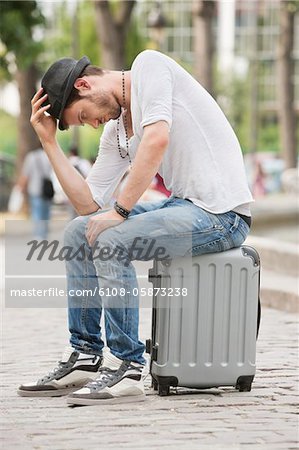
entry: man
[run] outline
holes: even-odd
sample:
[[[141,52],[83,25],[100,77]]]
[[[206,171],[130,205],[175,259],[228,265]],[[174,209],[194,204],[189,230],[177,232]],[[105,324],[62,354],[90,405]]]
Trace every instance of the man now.
[[[85,180],[92,166],[90,162],[86,159],[82,158],[79,153],[77,146],[72,146],[69,151],[69,158],[68,158],[72,165],[82,176]],[[77,214],[71,203],[68,203],[67,208],[68,206],[70,220],[76,218]]]
[[[76,170],[84,177],[82,178],[86,178],[92,166],[90,162],[86,159],[81,157],[78,150],[77,146],[72,146],[69,151],[69,161],[71,162],[72,166],[76,168]]]
[[[56,369],[36,383],[20,386],[19,395],[61,395],[73,391],[68,398],[68,404],[104,404],[108,402],[144,400],[144,392],[142,372],[145,361],[143,356],[144,344],[138,340],[138,303],[136,275],[131,261],[137,259],[144,260],[159,257],[189,256],[222,251],[241,245],[248,233],[250,226],[250,204],[252,197],[247,185],[240,146],[234,132],[219,107],[206,90],[172,59],[158,52],[147,50],[137,56],[130,71],[108,71],[92,66],[86,56],[77,61],[67,57],[53,64],[44,76],[41,88],[33,98],[31,123],[39,137],[65,192],[80,216],[69,224],[65,233],[65,244],[77,249],[83,244],[88,249],[97,248],[102,257],[86,257],[83,262],[76,259],[67,262],[68,289],[99,289],[92,299],[83,296],[69,297],[69,314],[70,346]],[[56,141],[56,121],[61,129],[87,124],[97,128],[101,124],[106,123],[101,139],[98,158],[85,181],[70,164]],[[155,204],[141,204],[137,203],[157,172],[163,177],[166,186],[172,193],[171,197]],[[130,166],[131,170],[113,208],[100,211],[109,201],[118,183]],[[100,321],[103,306],[105,317],[105,328],[108,351],[103,352],[104,343],[101,336]],[[150,256],[145,247],[150,241],[152,251]],[[142,252],[136,242],[144,244]]]

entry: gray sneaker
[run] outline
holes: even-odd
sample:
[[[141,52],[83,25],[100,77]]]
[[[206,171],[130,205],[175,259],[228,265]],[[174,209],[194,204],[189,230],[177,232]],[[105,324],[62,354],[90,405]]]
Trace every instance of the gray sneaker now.
[[[34,397],[50,397],[66,395],[83,386],[88,382],[94,380],[98,375],[98,371],[102,361],[102,356],[85,354],[78,351],[71,347],[67,347],[61,360],[56,367],[45,376],[34,383],[24,384],[20,386],[17,392],[19,396]]]
[[[97,378],[79,390],[74,392],[66,398],[69,405],[94,405],[133,402],[141,401],[145,400],[144,388],[142,372],[143,372],[143,365],[129,361],[123,361],[117,358],[113,355],[104,355],[103,363],[99,370]]]

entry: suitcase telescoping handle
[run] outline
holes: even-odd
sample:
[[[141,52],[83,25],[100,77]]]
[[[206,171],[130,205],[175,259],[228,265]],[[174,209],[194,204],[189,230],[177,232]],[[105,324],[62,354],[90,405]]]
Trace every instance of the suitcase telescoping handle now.
[[[252,260],[254,267],[258,267],[259,268],[258,281],[258,295],[257,316],[257,322],[256,339],[258,339],[259,332],[261,319],[261,310],[260,289],[260,270],[261,264],[259,255],[256,249],[250,246],[246,245],[242,245],[241,248],[242,252],[245,257],[250,257]]]
[[[154,345],[155,341],[156,319],[157,300],[156,295],[154,289],[154,293],[152,303],[152,320],[151,335],[151,339],[146,339],[146,352],[151,355],[151,362],[157,360],[157,347]],[[154,265],[152,269],[149,269],[148,276],[148,281],[152,283],[154,288],[161,288],[161,279],[162,275],[158,273],[157,267],[157,263],[158,262],[154,261]]]

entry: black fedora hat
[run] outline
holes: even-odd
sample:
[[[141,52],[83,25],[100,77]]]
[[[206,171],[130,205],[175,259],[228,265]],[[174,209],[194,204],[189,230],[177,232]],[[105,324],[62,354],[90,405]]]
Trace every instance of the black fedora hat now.
[[[43,107],[50,103],[51,107],[47,111],[50,115],[59,120],[59,130],[65,130],[66,128],[63,123],[62,119],[62,115],[74,85],[75,80],[79,77],[81,73],[90,63],[89,57],[84,56],[79,61],[72,58],[63,58],[55,62],[47,71],[42,78],[41,85],[44,91],[48,96],[46,100],[43,104]]]

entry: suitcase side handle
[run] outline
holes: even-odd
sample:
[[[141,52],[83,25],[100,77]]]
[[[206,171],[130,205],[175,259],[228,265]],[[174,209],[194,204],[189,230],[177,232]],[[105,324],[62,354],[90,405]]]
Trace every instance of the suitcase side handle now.
[[[260,265],[260,258],[258,253],[255,248],[245,245],[246,246],[241,246],[241,248],[243,255],[251,258],[253,262],[254,267],[259,267]]]

